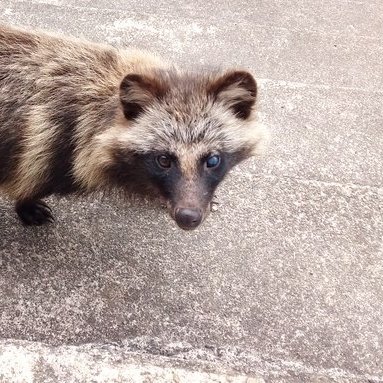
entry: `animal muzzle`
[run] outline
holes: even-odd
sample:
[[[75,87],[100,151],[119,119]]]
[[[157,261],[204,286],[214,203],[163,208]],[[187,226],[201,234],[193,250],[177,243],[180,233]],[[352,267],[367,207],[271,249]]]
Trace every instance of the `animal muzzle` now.
[[[192,230],[197,228],[204,220],[208,214],[212,193],[206,190],[201,182],[189,181],[181,181],[176,186],[173,194],[169,199],[167,204],[170,214],[180,228],[187,230]]]
[[[176,208],[175,211],[174,218],[176,222],[179,227],[185,230],[192,230],[198,227],[203,220],[204,215],[201,209],[197,208]]]

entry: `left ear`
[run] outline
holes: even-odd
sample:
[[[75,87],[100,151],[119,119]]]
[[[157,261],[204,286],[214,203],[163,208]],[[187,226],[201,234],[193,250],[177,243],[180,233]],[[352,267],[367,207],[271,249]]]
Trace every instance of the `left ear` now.
[[[216,100],[222,102],[228,106],[239,119],[245,120],[249,118],[256,100],[257,92],[257,85],[255,80],[251,74],[245,71],[232,71],[225,74],[213,82],[208,90],[208,93],[212,94]]]
[[[160,81],[160,79],[143,75],[131,73],[125,76],[120,85],[120,99],[125,117],[129,120],[135,120],[145,109],[149,105],[156,99],[161,98],[166,93],[167,89],[164,83]]]

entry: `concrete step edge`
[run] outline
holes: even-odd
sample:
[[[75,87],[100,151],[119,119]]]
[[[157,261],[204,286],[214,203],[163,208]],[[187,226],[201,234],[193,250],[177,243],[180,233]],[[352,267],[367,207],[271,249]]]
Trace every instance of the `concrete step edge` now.
[[[0,383],[67,383],[88,382],[101,383],[105,382],[112,383],[136,383],[140,382],[173,383],[264,383],[264,379],[259,376],[242,375],[216,364],[209,364],[191,366],[167,357],[157,355],[153,356],[132,352],[126,352],[112,345],[93,345],[89,344],[76,346],[72,345],[52,346],[41,343],[17,340],[0,340]]]

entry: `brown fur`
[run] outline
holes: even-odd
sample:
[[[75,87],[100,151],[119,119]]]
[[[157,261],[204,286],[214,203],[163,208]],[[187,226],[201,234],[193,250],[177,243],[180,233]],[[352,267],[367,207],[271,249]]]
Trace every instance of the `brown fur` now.
[[[147,53],[130,49],[122,50],[103,45],[41,33],[31,33],[0,25],[0,188],[22,206],[24,201],[35,201],[48,195],[90,191],[116,187],[132,192],[158,194],[158,190],[140,170],[148,153],[171,153],[179,164],[179,179],[174,187],[188,186],[178,193],[184,200],[201,199],[193,194],[204,192],[191,180],[196,179],[200,159],[210,153],[223,152],[235,159],[232,165],[256,153],[264,140],[264,130],[255,123],[254,108],[257,86],[251,75],[242,71],[188,73],[180,71],[157,57]],[[175,201],[169,203],[175,209]],[[204,200],[201,208],[206,209]]]

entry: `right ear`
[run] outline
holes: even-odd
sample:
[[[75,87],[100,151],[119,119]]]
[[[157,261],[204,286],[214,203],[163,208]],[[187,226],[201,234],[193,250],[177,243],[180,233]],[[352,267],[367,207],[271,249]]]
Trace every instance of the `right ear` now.
[[[208,90],[210,94],[213,94],[215,99],[220,101],[227,105],[238,118],[245,120],[249,118],[251,114],[256,101],[257,91],[257,85],[255,80],[251,74],[246,71],[229,71],[213,82]]]
[[[135,74],[128,74],[122,81],[120,85],[120,99],[126,119],[131,120],[136,119],[150,103],[164,95],[166,91],[165,86],[155,79],[143,75]]]

